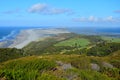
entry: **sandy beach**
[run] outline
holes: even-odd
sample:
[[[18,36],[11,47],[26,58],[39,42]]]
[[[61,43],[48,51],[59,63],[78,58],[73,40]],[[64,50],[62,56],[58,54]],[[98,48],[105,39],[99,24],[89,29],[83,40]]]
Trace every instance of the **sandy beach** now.
[[[63,33],[71,33],[63,29],[29,29],[27,30],[22,30],[18,35],[13,41],[13,42],[14,43],[7,47],[12,48],[16,48],[20,49],[29,44],[30,42],[39,40],[43,38],[49,37],[51,35],[55,35]]]

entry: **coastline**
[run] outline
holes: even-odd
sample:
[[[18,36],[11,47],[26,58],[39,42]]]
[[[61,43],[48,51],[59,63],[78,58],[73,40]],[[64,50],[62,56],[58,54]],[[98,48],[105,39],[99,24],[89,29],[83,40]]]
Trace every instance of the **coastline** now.
[[[25,30],[21,30],[19,34],[17,35],[15,39],[12,40],[13,43],[7,47],[12,48],[16,48],[20,49],[24,47],[30,43],[30,42],[39,40],[44,38],[49,37],[52,35],[55,35],[65,33],[71,33],[69,31],[61,29],[29,29]]]
[[[119,38],[120,38],[120,34],[119,36],[120,33],[106,33],[108,32],[104,33],[106,32],[89,31],[89,30],[87,31],[83,29],[75,28],[35,28],[31,27],[33,28],[20,28],[20,29],[19,33],[16,32],[13,33],[12,31],[11,34],[10,33],[6,38],[8,37],[12,37],[11,36],[9,35],[16,36],[12,39],[7,38],[9,39],[7,39],[2,41],[0,41],[0,48],[16,48],[20,49],[27,45],[31,42],[34,41],[43,40],[44,38],[59,34],[64,33],[73,33],[87,35],[95,35],[102,36],[100,35],[105,36]],[[17,35],[15,34],[17,33]]]

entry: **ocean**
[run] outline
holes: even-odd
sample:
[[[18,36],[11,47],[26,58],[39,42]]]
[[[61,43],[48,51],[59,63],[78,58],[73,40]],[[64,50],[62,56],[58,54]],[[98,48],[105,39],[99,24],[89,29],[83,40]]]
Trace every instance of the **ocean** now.
[[[120,27],[114,27],[116,28],[110,27],[111,28],[106,27],[100,28],[101,27],[96,28],[98,27],[72,27],[68,28],[68,30],[74,33],[81,34],[94,35],[119,35],[120,37]]]
[[[20,31],[23,30],[27,29],[38,28],[36,27],[0,27],[0,42],[3,41],[13,39],[17,36]]]
[[[110,34],[115,34],[119,35],[120,33],[120,27],[114,28],[97,28],[83,27],[66,27],[68,28],[64,28],[71,32],[79,34],[90,34],[88,35],[97,34],[107,34],[112,35]],[[51,27],[0,27],[0,42],[5,40],[14,39],[20,31],[21,30],[29,29],[38,28],[44,29],[49,28],[53,28]]]

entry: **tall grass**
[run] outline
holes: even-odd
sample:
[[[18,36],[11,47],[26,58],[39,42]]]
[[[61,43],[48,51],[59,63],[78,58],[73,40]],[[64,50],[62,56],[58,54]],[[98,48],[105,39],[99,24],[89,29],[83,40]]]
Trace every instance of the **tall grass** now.
[[[49,70],[54,67],[55,67],[56,64],[52,61],[45,60],[39,59],[33,59],[35,60],[30,60],[26,61],[20,60],[14,61],[4,64],[5,65],[1,68],[0,73],[0,78],[3,78],[4,77],[8,80],[36,80],[38,76],[40,76],[43,71]]]

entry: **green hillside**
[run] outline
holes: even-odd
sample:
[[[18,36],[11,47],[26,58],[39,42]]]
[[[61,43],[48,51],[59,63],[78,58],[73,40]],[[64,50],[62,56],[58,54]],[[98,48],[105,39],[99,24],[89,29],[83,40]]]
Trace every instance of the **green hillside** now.
[[[76,47],[76,46],[80,47],[84,47],[88,45],[89,45],[90,41],[89,43],[89,40],[82,38],[75,38],[67,40],[66,40],[58,43],[54,45],[57,46],[67,46]]]
[[[36,42],[33,42],[29,44],[22,49],[10,48],[1,48],[0,51],[0,80],[120,80],[120,53],[120,43],[119,41],[115,42],[113,41],[105,40],[99,36],[93,36],[79,35],[71,33],[69,34],[62,34],[44,39]]]
[[[120,58],[115,58],[120,55],[119,54],[120,50],[119,52],[115,52],[118,53],[115,57],[114,52],[111,56],[107,57],[93,57],[82,55],[74,55],[76,54],[68,55],[51,55],[35,56],[25,57],[13,60],[8,61],[1,64],[0,67],[0,78],[6,80],[69,80],[67,79],[75,80],[73,79],[80,80],[114,80],[118,80],[120,79],[119,74],[119,68],[111,66],[115,64],[115,62],[113,64],[113,62],[114,61],[120,60]],[[114,58],[113,61],[112,61],[111,58],[111,57]],[[94,66],[97,65],[96,67]]]
[[[0,62],[6,61],[11,59],[20,58],[18,57],[23,57],[23,55],[24,51],[20,49],[12,48],[0,48]]]

